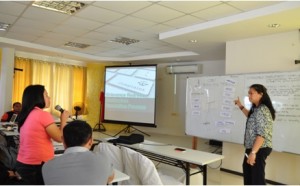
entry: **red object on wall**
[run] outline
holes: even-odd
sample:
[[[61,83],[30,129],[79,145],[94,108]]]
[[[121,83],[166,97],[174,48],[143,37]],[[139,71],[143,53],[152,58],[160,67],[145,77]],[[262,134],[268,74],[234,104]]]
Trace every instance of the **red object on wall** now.
[[[105,96],[103,90],[102,92],[101,90],[99,99],[100,103],[100,122],[103,122],[104,120],[104,110],[105,112],[104,108],[104,104]]]

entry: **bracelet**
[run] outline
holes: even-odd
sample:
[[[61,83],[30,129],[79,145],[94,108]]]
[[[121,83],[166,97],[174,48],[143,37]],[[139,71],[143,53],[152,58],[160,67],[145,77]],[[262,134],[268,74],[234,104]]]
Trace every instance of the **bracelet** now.
[[[239,107],[241,111],[242,110],[244,109],[244,106],[241,106]]]

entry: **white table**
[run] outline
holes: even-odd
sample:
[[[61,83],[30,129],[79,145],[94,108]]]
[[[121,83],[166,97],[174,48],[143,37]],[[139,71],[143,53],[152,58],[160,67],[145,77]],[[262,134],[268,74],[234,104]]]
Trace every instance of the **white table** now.
[[[8,136],[18,136],[19,134],[17,131],[17,124],[12,123],[8,122],[0,122],[0,131],[1,131],[3,135]],[[3,127],[6,125],[11,125],[14,127],[9,127],[13,130],[8,130],[8,127]]]
[[[142,143],[134,144],[133,145],[123,144],[117,144],[131,148],[141,153],[151,159],[155,161],[175,166],[184,169],[186,176],[186,184],[189,185],[190,183],[190,165],[194,164],[198,166],[200,170],[198,173],[203,172],[203,185],[207,185],[207,165],[209,164],[223,159],[225,157],[222,155],[214,154],[212,153],[195,150],[183,147],[179,147],[177,146],[159,143],[151,141],[146,140]],[[174,148],[182,148],[186,151],[178,151]],[[107,140],[101,140],[106,142]]]
[[[0,122],[0,134],[4,136],[9,146],[11,146],[17,148],[17,147],[19,144],[19,132],[17,130],[17,124],[12,123],[8,122]],[[6,126],[4,126],[8,124],[10,126],[9,128]],[[12,129],[10,130],[7,129]]]

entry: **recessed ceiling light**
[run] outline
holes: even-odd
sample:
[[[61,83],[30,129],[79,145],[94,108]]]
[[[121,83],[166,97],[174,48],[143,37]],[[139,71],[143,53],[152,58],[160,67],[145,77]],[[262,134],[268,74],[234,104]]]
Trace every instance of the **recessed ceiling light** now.
[[[268,27],[271,28],[276,28],[280,27],[280,24],[269,24]]]
[[[197,40],[195,39],[191,40],[188,41],[192,43],[197,43]]]
[[[7,31],[8,27],[11,25],[9,24],[0,22],[0,31]]]
[[[43,8],[45,9],[59,12],[71,15],[75,13],[85,6],[85,4],[81,2],[69,1],[43,1],[37,0],[32,3],[32,6],[37,6],[35,7]]]

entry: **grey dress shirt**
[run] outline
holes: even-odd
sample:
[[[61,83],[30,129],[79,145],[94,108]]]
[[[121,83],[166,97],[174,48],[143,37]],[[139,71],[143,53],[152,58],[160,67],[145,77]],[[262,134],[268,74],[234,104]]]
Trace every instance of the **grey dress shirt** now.
[[[113,174],[113,169],[112,164],[107,156],[101,153],[97,154],[92,152],[88,149],[84,147],[72,147],[66,149],[63,155],[57,157],[45,163],[42,168],[42,172],[45,184],[50,185],[106,185],[109,177]]]

